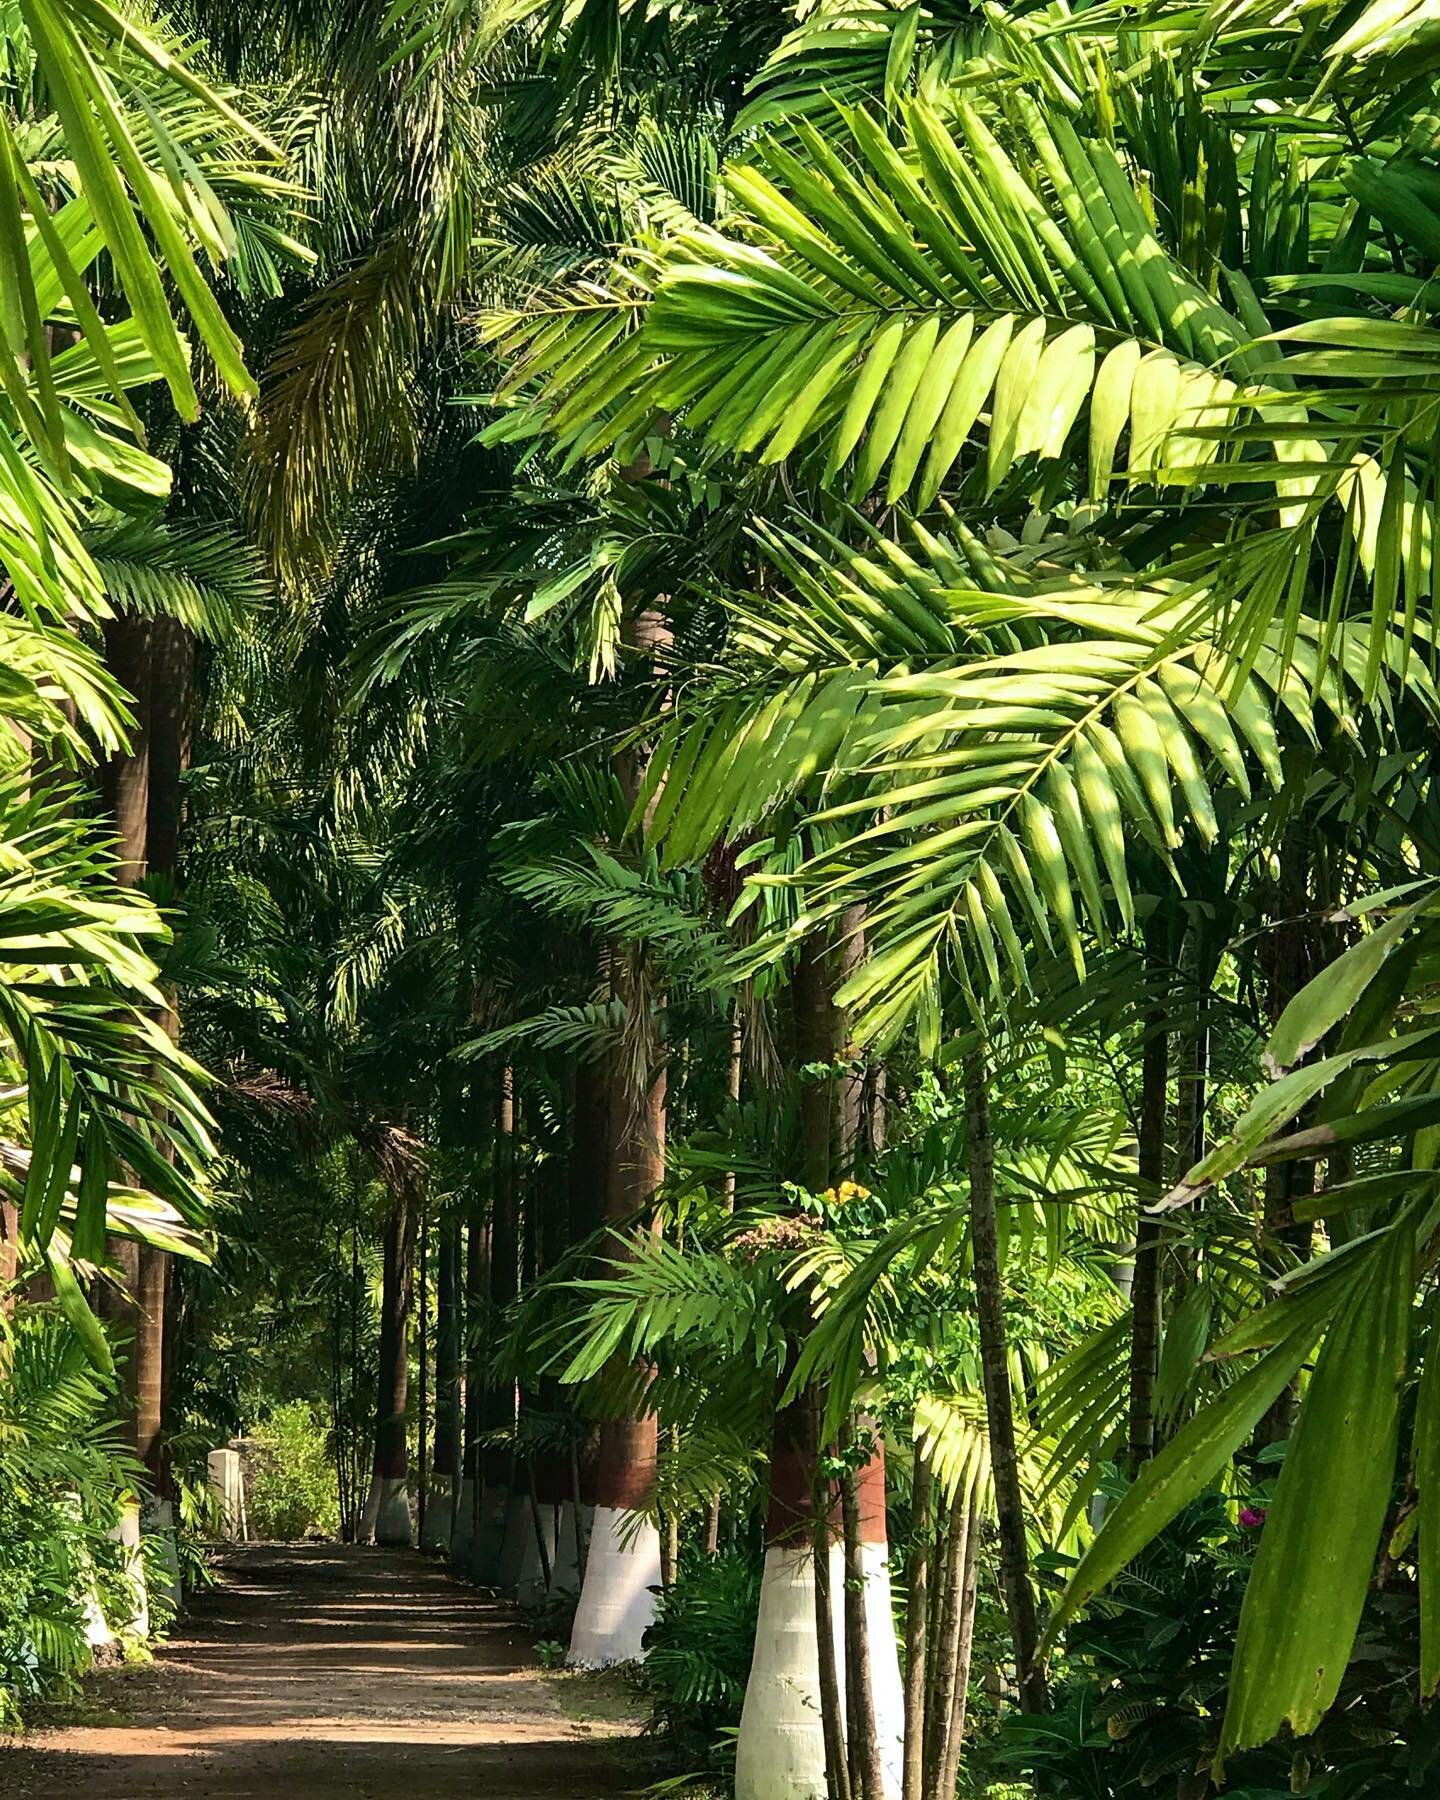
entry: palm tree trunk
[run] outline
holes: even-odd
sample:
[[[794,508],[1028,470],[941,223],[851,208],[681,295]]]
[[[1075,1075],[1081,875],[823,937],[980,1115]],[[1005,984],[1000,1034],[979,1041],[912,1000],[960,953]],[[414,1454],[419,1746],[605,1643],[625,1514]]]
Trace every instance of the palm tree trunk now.
[[[560,1249],[568,1251],[587,1240],[601,1227],[606,1209],[606,1187],[609,1159],[609,1085],[603,1060],[595,1056],[576,1063],[573,1112],[567,1175],[566,1229]],[[560,1462],[551,1464],[543,1476],[547,1484],[553,1480],[558,1504],[555,1520],[555,1558],[551,1576],[551,1592],[578,1598],[583,1579],[587,1535],[586,1516],[589,1504],[588,1470],[581,1476],[585,1445],[574,1439]],[[558,1405],[560,1388],[552,1382],[549,1389]]]
[[[978,1564],[981,1535],[981,1518],[972,1500],[966,1507],[965,1552],[956,1604],[959,1617],[959,1634],[956,1646],[951,1711],[948,1722],[945,1749],[935,1790],[935,1800],[954,1800],[958,1781],[959,1764],[967,1727],[968,1695],[978,1594]]]
[[[841,922],[841,935],[834,944],[817,933],[801,942],[792,989],[795,1020],[797,1061],[800,1067],[826,1066],[837,1072],[831,1078],[802,1080],[798,1094],[804,1165],[802,1179],[812,1192],[822,1192],[850,1173],[859,1137],[864,1083],[856,1074],[839,1072],[848,1032],[848,1019],[834,997],[864,953],[857,909],[852,909]]]
[[[738,997],[731,1004],[729,1049],[727,1063],[726,1094],[732,1105],[738,1105],[742,1091],[744,1050],[743,1015]],[[733,1212],[736,1198],[736,1174],[734,1169],[728,1169],[725,1175],[724,1187],[726,1210]]]
[[[490,1226],[482,1200],[474,1200],[465,1236],[464,1304],[459,1323],[463,1392],[461,1463],[450,1549],[452,1569],[468,1576],[481,1509],[483,1406],[483,1382],[481,1370],[480,1334],[488,1302],[490,1271]]]
[[[489,1239],[488,1300],[475,1347],[481,1381],[480,1451],[478,1460],[479,1510],[471,1546],[470,1574],[481,1585],[493,1585],[500,1575],[515,1476],[513,1437],[516,1425],[516,1392],[513,1380],[498,1376],[487,1368],[494,1348],[490,1333],[498,1336],[503,1318],[519,1293],[521,1245],[515,1133],[516,1118],[514,1070],[507,1066],[500,1070],[495,1099],[495,1129]],[[495,1435],[505,1442],[484,1442]]]
[[[147,874],[150,772],[149,741],[152,680],[150,620],[128,613],[107,621],[104,628],[106,663],[111,673],[132,697],[135,720],[129,753],[112,757],[101,769],[102,794],[115,825],[117,844],[116,879],[124,886],[137,887]]]
[[[164,1392],[165,1308],[169,1259],[165,1252],[140,1244],[137,1257],[136,1304],[136,1335],[133,1351],[135,1374],[134,1442],[137,1455],[145,1464],[157,1494],[162,1492],[165,1473],[162,1433]]]
[[[952,1513],[932,1506],[934,1518],[929,1549],[932,1574],[930,1580],[926,1624],[927,1659],[924,1733],[923,1737],[924,1773],[923,1792],[933,1781],[937,1758],[934,1722],[938,1716],[939,1694],[944,1675],[939,1651],[948,1601],[950,1560],[948,1554]]]
[[[823,1771],[828,1800],[854,1800],[844,1713],[845,1694],[841,1678],[841,1658],[837,1657],[834,1585],[833,1529],[826,1509],[817,1507],[811,1549],[815,1598],[814,1620],[816,1637],[818,1706],[822,1730]]]
[[[902,1800],[926,1800],[923,1786],[927,1643],[930,1574],[932,1473],[928,1458],[917,1448],[912,1489],[911,1533],[907,1565],[905,1700],[905,1729]]]
[[[1046,1681],[1037,1661],[1038,1637],[1015,1437],[1002,1277],[999,1260],[993,1150],[988,1103],[987,1074],[983,1053],[971,1050],[964,1059],[964,1083],[977,1311],[992,1469],[1000,1539],[1000,1580],[1013,1641],[1022,1711],[1039,1714],[1047,1709]]]
[[[194,652],[192,636],[178,620],[161,614],[150,622],[146,642],[147,675],[145,860],[149,875],[176,886],[179,880],[184,814],[184,774],[189,765]],[[141,1326],[137,1350],[137,1440],[150,1439],[150,1448],[140,1448],[161,1498],[168,1500],[169,1470],[161,1433],[172,1375],[173,1333],[169,1327],[169,1288],[176,1275],[167,1253],[142,1245],[139,1260]],[[174,1045],[180,1042],[180,1018],[176,993],[169,988],[161,1023]]]
[[[1180,1179],[1206,1155],[1210,1038],[1206,1016],[1209,1004],[1209,993],[1202,988],[1197,994],[1183,1051],[1176,1111],[1177,1137],[1176,1176]]]
[[[731,1004],[729,1052],[727,1062],[726,1094],[732,1103],[738,1105],[742,1089],[744,1040],[742,1012],[738,998]],[[713,1558],[719,1555],[722,1506],[722,1497],[718,1492],[711,1500],[707,1519],[704,1546],[706,1555]],[[726,1211],[733,1212],[736,1198],[736,1171],[732,1168],[725,1171],[724,1190]]]
[[[658,1428],[654,1413],[647,1410],[634,1417],[604,1420],[600,1426],[594,1480],[595,1511],[586,1566],[567,1659],[572,1666],[593,1667],[639,1659],[643,1651],[643,1637],[655,1614],[655,1589],[661,1585],[661,1550],[658,1531],[650,1521],[638,1526],[625,1515],[653,1506],[658,1458]],[[635,1094],[616,1061],[609,1102],[611,1157],[606,1206],[609,1223],[616,1227],[646,1218],[663,1177],[666,1133],[667,1069],[657,1053],[647,1092]],[[626,1005],[637,1013],[646,1002],[648,972],[638,960],[644,952],[634,947],[615,959],[615,980]]]
[[[847,1468],[841,1482],[845,1575],[844,1612],[847,1730],[850,1788],[855,1800],[884,1800],[884,1783],[879,1742],[868,1601],[869,1571],[864,1553],[865,1536],[873,1536],[874,1482],[872,1477],[868,1485],[872,1516],[862,1523],[862,1483],[866,1472]],[[885,1515],[883,1460],[879,1484],[880,1542],[884,1543]],[[840,1448],[846,1454],[853,1448],[854,1436],[848,1427]]]
[[[17,1206],[7,1199],[0,1199],[0,1316],[9,1316],[13,1311],[16,1297],[14,1290],[18,1266],[18,1235],[19,1215]]]
[[[442,1219],[439,1232],[436,1296],[435,1415],[431,1504],[427,1511],[422,1532],[423,1548],[442,1553],[449,1551],[457,1489],[456,1465],[460,1452],[460,1227],[452,1221]]]
[[[1155,1451],[1155,1393],[1162,1329],[1161,1224],[1151,1208],[1163,1192],[1167,1164],[1166,1145],[1169,1064],[1167,1022],[1163,1008],[1156,1008],[1147,1015],[1142,1053],[1142,1074],[1137,1167],[1140,1187],[1131,1296],[1132,1330],[1128,1417],[1128,1447],[1131,1472],[1136,1473]]]
[[[925,1770],[923,1791],[927,1800],[936,1796],[948,1750],[950,1723],[954,1713],[956,1686],[959,1675],[959,1650],[963,1618],[961,1606],[970,1517],[967,1494],[958,1494],[951,1503],[942,1538],[941,1592],[933,1654],[934,1672],[925,1737]]]
[[[135,720],[129,753],[112,757],[101,769],[101,788],[116,830],[116,880],[123,886],[136,887],[147,877],[151,818],[174,822],[167,873],[172,873],[178,836],[179,774],[151,808],[151,746],[154,636],[151,620],[129,613],[105,622],[104,632],[107,667],[132,698]],[[109,1255],[119,1270],[125,1294],[102,1293],[102,1311],[130,1342],[125,1368],[129,1444],[155,1479],[163,1474],[160,1443],[164,1374],[166,1259],[161,1251],[111,1240]],[[171,725],[179,716],[173,695],[167,694],[166,719]],[[170,1008],[163,1023],[174,1035],[177,1024]]]
[[[149,676],[147,750],[148,765],[146,862],[150,872],[174,879],[179,869],[184,821],[183,792],[184,776],[190,762],[191,704],[194,673],[194,645],[190,632],[175,618],[160,616],[150,622],[148,645]]]
[[[836,1570],[821,1560],[818,1534],[812,1552],[818,1688],[807,1704],[819,1706],[822,1730],[810,1747],[817,1764],[803,1776],[818,1786],[824,1768],[833,1794],[842,1781],[852,1800],[865,1800],[871,1786],[878,1797],[887,1766],[894,1763],[897,1776],[903,1748],[903,1689],[889,1608],[883,1454],[877,1443],[875,1455],[857,1474],[848,1549],[835,1552]],[[798,1079],[802,1180],[813,1193],[825,1191],[851,1172],[861,1135],[865,1083],[846,1063],[848,1020],[835,997],[863,955],[862,913],[853,908],[841,921],[834,938],[816,933],[801,943],[792,984],[795,1068],[828,1071],[818,1079]],[[842,1645],[846,1676],[832,1685],[825,1673],[832,1646],[818,1622],[827,1610],[827,1593],[839,1580],[844,1594]],[[839,1772],[832,1754],[821,1764],[820,1751],[836,1742],[847,1744],[855,1766]],[[765,1645],[757,1634],[757,1667]],[[753,1766],[761,1770],[766,1759],[756,1756]]]
[[[754,1648],[737,1741],[736,1800],[760,1800],[777,1791],[795,1793],[827,1792],[835,1800],[852,1800],[847,1771],[842,1660],[836,1590],[844,1584],[833,1491],[820,1477],[818,1396],[807,1394],[776,1410],[773,1421],[764,1569]]]
[[[418,1385],[417,1452],[417,1495],[418,1527],[422,1545],[425,1540],[430,1481],[433,1476],[429,1461],[430,1404],[429,1381],[429,1223],[425,1203],[422,1197],[418,1231],[418,1301],[416,1319]]]
[[[408,1546],[413,1539],[408,1498],[408,1459],[407,1426],[410,1328],[413,1296],[413,1267],[418,1209],[417,1198],[408,1180],[399,1183],[385,1227],[381,1319],[372,1482],[361,1534],[364,1540],[392,1546]]]

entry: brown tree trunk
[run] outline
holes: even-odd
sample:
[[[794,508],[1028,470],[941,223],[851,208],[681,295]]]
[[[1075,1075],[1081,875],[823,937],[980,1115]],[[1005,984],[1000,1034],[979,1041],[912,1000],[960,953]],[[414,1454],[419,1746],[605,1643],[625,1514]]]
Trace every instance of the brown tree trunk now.
[[[135,719],[129,753],[113,756],[101,769],[101,788],[116,831],[116,878],[122,886],[138,887],[148,872],[151,789],[152,628],[150,620],[129,613],[107,621],[104,628],[107,667],[132,698]],[[126,1423],[129,1442],[155,1478],[162,1474],[160,1440],[164,1377],[166,1262],[164,1252],[111,1239],[109,1254],[119,1268],[126,1295],[105,1294],[101,1309],[120,1333],[130,1337],[124,1384],[129,1405]],[[156,795],[155,813],[178,811],[178,778],[172,795],[168,787]],[[172,1008],[162,1022],[173,1036],[178,1028]]]
[[[923,1791],[927,1800],[935,1800],[948,1751],[950,1728],[955,1709],[956,1687],[959,1677],[959,1649],[963,1626],[962,1602],[965,1564],[969,1543],[971,1512],[967,1496],[959,1493],[951,1503],[942,1538],[941,1583],[933,1655],[935,1671],[925,1735],[925,1771]]]
[[[1205,1156],[1207,1147],[1206,1126],[1208,1102],[1209,1030],[1206,1018],[1209,1002],[1209,994],[1202,991],[1197,996],[1184,1048],[1178,1080],[1176,1178],[1181,1179]]]
[[[139,886],[147,873],[150,770],[149,750],[151,682],[150,621],[135,615],[122,615],[106,622],[104,629],[106,661],[109,670],[132,697],[135,720],[129,753],[112,757],[101,769],[102,792],[117,831],[117,879],[123,886]]]
[[[955,1647],[954,1677],[951,1683],[952,1703],[944,1751],[935,1792],[935,1800],[954,1800],[958,1781],[959,1764],[967,1726],[968,1694],[978,1593],[978,1563],[981,1534],[980,1516],[972,1501],[967,1507],[965,1525],[965,1550],[956,1602],[959,1618],[958,1640]]]
[[[911,1515],[911,1534],[907,1562],[905,1705],[905,1729],[902,1800],[928,1800],[924,1792],[924,1739],[927,1660],[927,1631],[930,1578],[932,1472],[928,1458],[918,1448],[915,1457]]]
[[[817,1395],[804,1395],[784,1408],[778,1408],[773,1421],[769,1506],[766,1525],[766,1548],[788,1548],[809,1542],[812,1559],[816,1631],[817,1672],[828,1800],[854,1800],[849,1776],[841,1672],[835,1650],[835,1598],[832,1588],[832,1549],[837,1535],[830,1485],[820,1479],[819,1421],[823,1408]]]
[[[744,1038],[742,1012],[738,998],[731,1005],[729,1047],[726,1075],[726,1095],[733,1105],[738,1105],[742,1091]],[[727,1211],[733,1212],[736,1198],[736,1174],[733,1168],[726,1171],[724,1181],[725,1204]]]
[[[1136,1474],[1155,1449],[1155,1395],[1162,1331],[1161,1223],[1152,1209],[1164,1190],[1167,1163],[1166,1144],[1169,1064],[1167,1022],[1163,1007],[1147,1014],[1142,1052],[1142,1074],[1137,1167],[1139,1182],[1135,1260],[1131,1291],[1132,1327],[1128,1416],[1128,1449],[1131,1472]]]
[[[175,878],[180,864],[184,821],[183,782],[190,758],[190,716],[195,651],[190,633],[174,618],[161,617],[151,620],[148,645],[150,670],[147,745],[148,757],[146,861],[150,872]]]
[[[981,1357],[1000,1544],[1000,1580],[1013,1640],[1022,1711],[1043,1713],[1047,1706],[1045,1679],[1037,1660],[1038,1640],[1035,1599],[1030,1579],[1023,1499],[1020,1485],[1009,1369],[1003,1283],[999,1259],[993,1150],[988,1102],[987,1072],[983,1055],[973,1050],[963,1059],[975,1280]]]
[[[732,1103],[738,1104],[742,1090],[744,1038],[741,1008],[737,999],[731,1006],[729,1053],[727,1063],[726,1093]],[[719,1555],[722,1506],[721,1495],[717,1493],[710,1501],[704,1543],[705,1553],[713,1558]],[[725,1171],[724,1191],[726,1211],[733,1212],[736,1198],[736,1171],[732,1168]]]
[[[435,1475],[451,1483],[452,1504],[460,1449],[460,1226],[446,1219],[440,1225],[437,1282],[434,1465]]]
[[[805,939],[800,947],[792,986],[798,1065],[803,1069],[824,1066],[834,1072],[827,1077],[804,1076],[799,1085],[799,1107],[804,1160],[803,1179],[811,1192],[822,1192],[850,1174],[859,1137],[864,1083],[858,1075],[841,1067],[849,1028],[846,1013],[833,998],[864,955],[857,910],[843,920],[839,940],[833,944],[817,933]]]
[[[0,1199],[0,1316],[9,1316],[13,1311],[15,1300],[14,1286],[18,1269],[18,1235],[19,1215],[17,1206],[9,1200]]]
[[[493,1332],[500,1333],[503,1317],[517,1297],[520,1287],[520,1262],[523,1251],[517,1171],[515,1082],[513,1069],[507,1066],[501,1071],[497,1098],[495,1167],[490,1234],[489,1308]],[[487,1431],[513,1431],[516,1423],[516,1392],[513,1380],[491,1375],[486,1380],[484,1426]],[[514,1449],[497,1445],[483,1450],[482,1464],[486,1486],[512,1486]],[[489,1343],[483,1347],[487,1361],[495,1346]]]
[[[572,1146],[569,1167],[569,1235],[571,1247],[591,1238],[603,1225],[607,1212],[611,1153],[610,1096],[611,1084],[605,1058],[598,1056],[580,1061],[576,1069]],[[568,1462],[566,1496],[572,1505],[576,1573],[582,1580],[587,1555],[583,1508],[594,1503],[594,1464],[596,1443],[593,1431],[587,1442],[572,1442]]]
[[[495,1373],[489,1366],[504,1316],[518,1295],[522,1249],[516,1149],[516,1098],[514,1070],[507,1066],[499,1071],[494,1096],[494,1140],[488,1240],[486,1304],[471,1326],[474,1362],[471,1369],[480,1390],[477,1467],[474,1495],[475,1527],[470,1544],[469,1573],[481,1585],[493,1584],[498,1574],[510,1492],[524,1491],[512,1444],[518,1416],[515,1382]]]
[[[463,1379],[463,1401],[460,1485],[456,1499],[456,1511],[451,1548],[452,1568],[467,1573],[481,1514],[482,1449],[481,1442],[484,1425],[484,1392],[479,1335],[489,1302],[490,1227],[482,1201],[474,1201],[466,1231],[463,1312],[460,1323],[460,1350]]]
[[[409,1543],[408,1505],[402,1525],[401,1514],[409,1468],[407,1434],[410,1329],[413,1300],[413,1269],[419,1201],[408,1180],[398,1186],[385,1227],[381,1317],[372,1486],[368,1534],[380,1543]]]
[[[847,1018],[834,996],[862,951],[858,931],[849,939],[834,946],[827,935],[813,934],[801,942],[791,985],[801,1141],[801,1178],[812,1193],[822,1193],[839,1181],[852,1165],[859,1124],[861,1083],[839,1069],[847,1034]],[[831,1525],[818,1511],[813,1534],[821,1709],[830,1800],[864,1800],[859,1765],[852,1774],[849,1747],[854,1740],[855,1698],[849,1675],[831,1669],[834,1659],[830,1559]],[[845,1642],[848,1650],[851,1638],[847,1583]]]
[[[162,616],[150,621],[145,645],[148,680],[145,749],[145,864],[149,875],[175,886],[179,879],[184,814],[183,783],[190,756],[190,720],[194,664],[193,639],[176,619]],[[168,1253],[142,1245],[139,1252],[139,1323],[137,1329],[137,1443],[160,1493],[169,1486],[169,1471],[161,1434],[172,1377],[173,1334],[168,1327],[169,1288],[174,1275]],[[181,1041],[178,997],[170,987],[162,1025],[174,1045]]]
[[[132,1352],[135,1397],[134,1442],[136,1453],[145,1464],[157,1492],[163,1492],[168,1474],[162,1436],[165,1383],[165,1323],[169,1257],[164,1252],[144,1244],[137,1246],[137,1278],[135,1292],[135,1339]]]
[[[666,1073],[663,1061],[653,1074],[648,1092],[637,1097],[630,1091],[623,1074],[616,1074],[610,1100],[610,1118],[614,1141],[607,1198],[607,1221],[615,1228],[645,1220],[663,1178],[666,1128]],[[658,1427],[654,1412],[644,1411],[638,1417],[602,1420],[599,1435],[595,1480],[595,1499],[598,1506],[633,1510],[651,1504],[658,1462]],[[643,991],[643,982],[633,971],[629,986],[629,1004]]]
[[[612,1058],[608,1111],[609,1161],[605,1221],[613,1227],[644,1218],[663,1179],[665,1167],[667,1071],[655,1019],[649,1016],[659,996],[651,992],[651,968],[642,944],[612,946],[610,964],[612,990],[624,1007],[631,1039],[648,1065],[638,1092],[624,1066],[624,1052]],[[646,1411],[636,1418],[602,1421],[598,1441],[595,1483],[596,1506],[631,1509],[649,1504],[654,1494],[658,1457],[658,1425],[653,1413]],[[625,625],[625,640],[655,672],[673,641],[668,621],[660,608],[647,609]],[[639,799],[649,757],[632,747],[622,751],[614,764],[619,782],[632,809]],[[646,819],[660,797],[658,789],[651,797]]]
[[[866,1599],[867,1575],[862,1552],[864,1543],[884,1542],[886,1526],[884,1452],[877,1436],[873,1453],[859,1470],[847,1469],[841,1483],[845,1570],[844,1625],[849,1776],[854,1800],[884,1800],[883,1780],[877,1727]],[[841,1450],[850,1451],[854,1438],[847,1427]]]
[[[415,1314],[418,1382],[417,1451],[417,1522],[422,1544],[425,1535],[430,1483],[433,1472],[429,1460],[430,1403],[429,1374],[429,1306],[430,1302],[429,1235],[428,1209],[422,1194],[417,1226],[418,1270],[418,1297]]]

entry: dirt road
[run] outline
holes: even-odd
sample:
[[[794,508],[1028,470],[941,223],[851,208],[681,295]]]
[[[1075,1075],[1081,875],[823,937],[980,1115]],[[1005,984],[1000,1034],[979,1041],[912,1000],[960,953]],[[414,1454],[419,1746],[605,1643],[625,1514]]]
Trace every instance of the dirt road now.
[[[595,1800],[635,1793],[644,1784],[627,1752],[625,1726],[576,1723],[562,1710],[554,1684],[537,1671],[528,1641],[502,1608],[470,1594],[417,1555],[334,1547],[254,1547],[232,1553],[225,1588],[203,1597],[149,1670],[122,1670],[98,1677],[94,1702],[80,1722],[0,1750],[0,1795],[20,1797],[94,1795],[109,1800],[140,1800],[177,1795],[303,1800]]]

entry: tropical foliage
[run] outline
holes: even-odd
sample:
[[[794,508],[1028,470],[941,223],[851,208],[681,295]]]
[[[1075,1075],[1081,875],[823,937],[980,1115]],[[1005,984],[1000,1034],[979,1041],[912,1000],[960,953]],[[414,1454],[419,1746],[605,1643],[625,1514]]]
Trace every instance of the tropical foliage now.
[[[265,1502],[270,1528],[409,1531],[480,1576],[486,1490],[509,1491],[536,1538],[543,1588],[591,1574],[587,1499],[658,1556],[648,1685],[679,1762],[723,1777],[739,1729],[768,1554],[809,1546],[819,1774],[830,1800],[917,1800],[1010,1772],[1050,1792],[1376,1792],[1429,1779],[1425,1703],[1440,1682],[1434,1286],[1440,846],[1434,831],[1439,195],[1429,15],[1414,6],[939,5],[482,7],[460,0],[222,9],[22,0],[0,13],[0,561],[4,570],[0,872],[4,1373],[0,1489],[16,1552],[0,1679],[19,1698],[83,1665],[77,1581],[124,1501],[173,1504],[204,1448],[261,1429],[307,1459],[301,1488]],[[899,1652],[863,1606],[861,1515],[891,1543]],[[891,1662],[908,1689],[891,1770],[878,1703]]]

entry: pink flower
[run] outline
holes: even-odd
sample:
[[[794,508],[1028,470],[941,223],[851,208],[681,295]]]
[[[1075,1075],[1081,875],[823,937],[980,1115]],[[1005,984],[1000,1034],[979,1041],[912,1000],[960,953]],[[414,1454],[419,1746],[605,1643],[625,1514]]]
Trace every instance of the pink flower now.
[[[1241,1526],[1250,1529],[1255,1529],[1264,1525],[1267,1517],[1267,1509],[1257,1509],[1246,1507],[1239,1513],[1239,1522]]]

